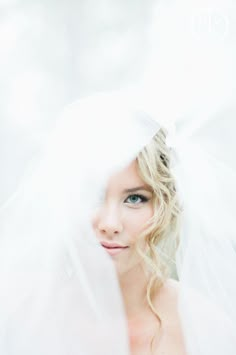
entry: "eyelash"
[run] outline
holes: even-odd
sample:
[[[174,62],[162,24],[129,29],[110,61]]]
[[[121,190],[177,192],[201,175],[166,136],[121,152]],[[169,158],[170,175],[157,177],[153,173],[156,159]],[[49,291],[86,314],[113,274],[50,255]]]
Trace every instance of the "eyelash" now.
[[[148,202],[149,200],[150,199],[145,196],[140,194],[131,194],[133,195],[129,195],[124,202],[127,203],[129,203],[135,205],[142,203]],[[134,197],[134,196],[140,199],[142,201],[136,202],[138,203],[127,202],[128,199],[132,197]]]

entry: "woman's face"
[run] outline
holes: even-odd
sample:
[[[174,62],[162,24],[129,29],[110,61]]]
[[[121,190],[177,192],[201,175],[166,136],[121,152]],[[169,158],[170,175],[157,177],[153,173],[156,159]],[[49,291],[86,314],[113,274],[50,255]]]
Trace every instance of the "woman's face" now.
[[[127,167],[121,171],[113,175],[109,180],[104,201],[98,210],[93,220],[93,227],[97,237],[101,245],[112,258],[115,264],[118,274],[123,274],[140,264],[140,259],[135,250],[135,245],[139,236],[145,229],[149,220],[153,215],[153,204],[152,202],[153,194],[151,190],[143,181],[140,177],[138,171],[138,165],[135,160]]]

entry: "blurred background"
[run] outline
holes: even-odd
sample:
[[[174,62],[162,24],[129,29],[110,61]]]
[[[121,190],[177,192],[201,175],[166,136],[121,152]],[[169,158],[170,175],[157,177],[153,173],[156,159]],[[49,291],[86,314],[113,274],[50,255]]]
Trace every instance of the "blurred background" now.
[[[0,0],[0,172],[0,205],[4,202],[13,192],[31,159],[39,152],[42,140],[53,125],[58,114],[66,104],[70,103],[82,96],[98,91],[116,89],[136,80],[140,74],[146,58],[148,42],[148,28],[151,18],[153,2],[140,0],[134,2],[129,0],[113,1],[103,0],[99,1],[89,0],[70,1],[62,0]]]
[[[0,0],[0,207],[12,195],[32,160],[40,154],[41,147],[48,134],[53,127],[59,114],[65,105],[81,97],[98,91],[111,90],[137,85],[144,90],[144,95],[156,114],[163,117],[178,116],[184,121],[186,117],[206,114],[220,117],[219,125],[211,124],[208,129],[215,136],[211,148],[221,153],[220,140],[221,134],[229,134],[228,154],[222,153],[224,159],[235,162],[233,150],[234,132],[228,131],[222,123],[222,118],[234,121],[235,72],[234,68],[235,58],[236,21],[234,0],[219,1],[203,0],[194,1],[172,0],[161,1],[153,0],[99,0]]]

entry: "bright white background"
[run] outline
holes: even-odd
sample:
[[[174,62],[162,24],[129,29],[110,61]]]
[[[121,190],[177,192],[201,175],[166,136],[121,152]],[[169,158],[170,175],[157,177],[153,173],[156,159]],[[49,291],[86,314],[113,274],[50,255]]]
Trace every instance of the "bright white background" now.
[[[153,96],[152,101],[160,107],[160,114],[183,114],[183,117],[196,113],[200,116],[204,110],[211,113],[214,105],[218,115],[227,112],[227,118],[234,119],[234,111],[230,107],[225,111],[224,103],[235,92],[233,64],[235,60],[235,25],[235,7],[234,0],[220,1],[197,1],[171,0],[167,1],[143,0],[103,0],[99,1],[93,0],[0,0],[0,205],[11,196],[30,162],[38,155],[42,141],[53,126],[58,114],[66,104],[93,92],[120,88],[143,81],[148,95]],[[212,148],[221,152],[220,141],[221,134],[227,134],[229,145],[226,160],[235,161],[232,150],[234,139],[234,132],[225,132],[225,125],[209,127],[218,143]],[[160,22],[157,8],[158,4],[165,5]],[[197,112],[200,103],[202,112]],[[202,104],[205,98],[208,106]]]

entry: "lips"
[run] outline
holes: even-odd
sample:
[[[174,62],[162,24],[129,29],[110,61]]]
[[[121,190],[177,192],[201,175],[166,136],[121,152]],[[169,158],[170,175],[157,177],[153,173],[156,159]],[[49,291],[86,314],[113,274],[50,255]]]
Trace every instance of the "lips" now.
[[[126,249],[128,248],[128,246],[124,246],[116,243],[102,242],[101,243],[102,247],[112,256],[116,255],[120,253]]]

